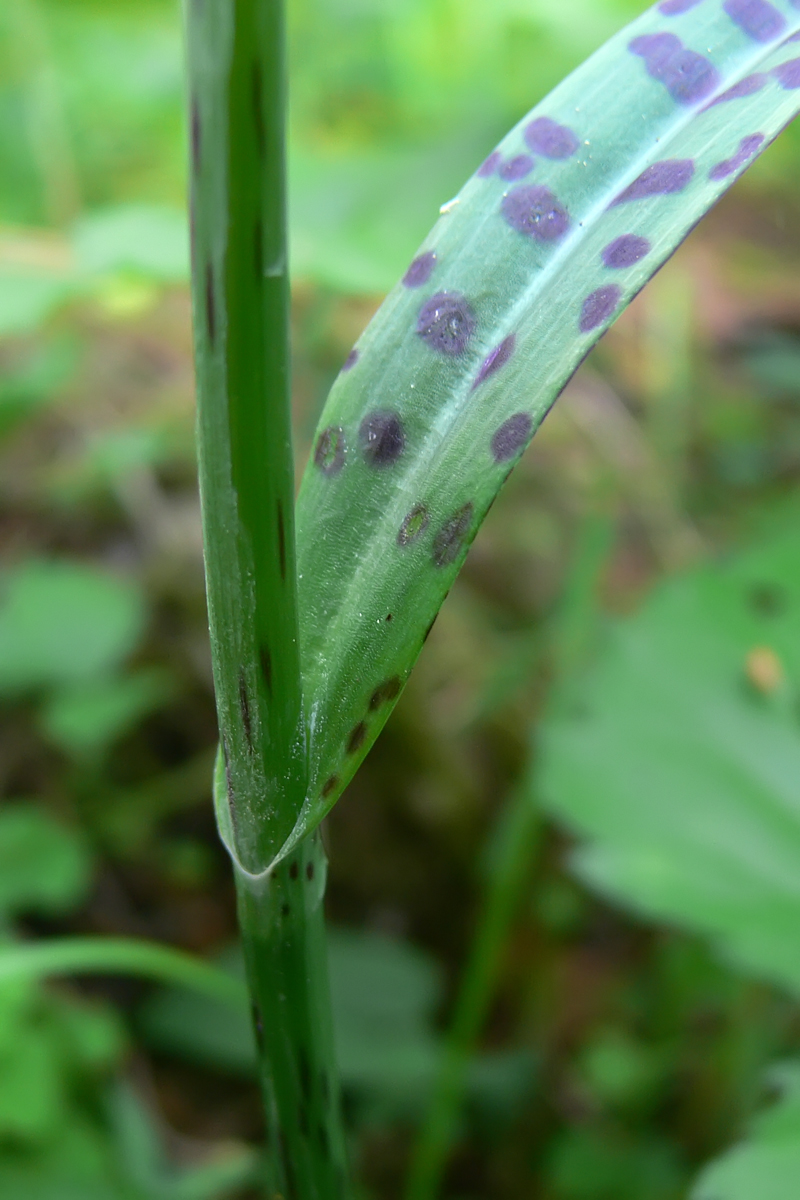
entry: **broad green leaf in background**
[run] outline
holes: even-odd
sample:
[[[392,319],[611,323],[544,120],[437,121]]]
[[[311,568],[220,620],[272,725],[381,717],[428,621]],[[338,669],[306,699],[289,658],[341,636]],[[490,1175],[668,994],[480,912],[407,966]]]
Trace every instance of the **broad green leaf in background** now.
[[[781,529],[749,552],[663,585],[636,615],[613,626],[589,674],[542,727],[534,787],[552,813],[585,839],[574,858],[578,872],[602,891],[652,917],[675,922],[711,937],[724,956],[740,967],[800,993],[800,721],[797,714],[800,677],[800,551],[796,508]]]
[[[14,696],[40,688],[82,682],[108,673],[117,667],[137,645],[143,631],[146,616],[144,598],[138,586],[99,569],[67,561],[35,560],[4,571],[0,577],[0,696]]]
[[[433,620],[497,491],[565,383],[596,340],[710,206],[794,115],[800,104],[800,63],[794,38],[800,31],[800,11],[788,0],[772,6],[664,1],[610,41],[518,125],[442,212],[441,220],[346,362],[322,415],[297,509],[300,622],[311,775],[309,794],[289,847],[321,819],[353,774],[394,704]]]
[[[788,1200],[796,1194],[800,1177],[800,1063],[792,1062],[773,1068],[769,1080],[781,1094],[779,1101],[758,1117],[744,1140],[703,1171],[690,1196],[690,1200]]]
[[[19,913],[30,912],[51,915],[70,910],[84,899],[91,880],[91,861],[83,838],[74,830],[56,821],[43,809],[30,802],[4,805],[0,812],[0,915],[4,918]]]

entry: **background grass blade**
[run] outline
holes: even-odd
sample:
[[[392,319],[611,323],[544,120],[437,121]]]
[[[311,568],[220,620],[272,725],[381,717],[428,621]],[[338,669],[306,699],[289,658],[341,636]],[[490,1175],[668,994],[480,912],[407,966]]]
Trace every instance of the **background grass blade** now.
[[[700,3],[684,13],[679,5],[660,4],[610,41],[515,128],[455,198],[344,365],[324,410],[298,502],[298,557],[302,658],[310,743],[310,791],[294,837],[313,827],[340,794],[390,712],[434,618],[497,491],[565,383],[600,335],[740,172],[795,114],[800,104],[799,14],[789,2],[775,7],[768,34],[715,3]]]

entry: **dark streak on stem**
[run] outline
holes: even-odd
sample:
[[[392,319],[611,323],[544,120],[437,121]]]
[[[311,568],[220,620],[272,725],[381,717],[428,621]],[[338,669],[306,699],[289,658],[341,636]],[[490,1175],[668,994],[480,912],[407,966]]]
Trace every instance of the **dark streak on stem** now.
[[[242,720],[245,736],[250,752],[253,753],[252,728],[252,721],[248,691],[244,671],[240,669],[238,683],[239,701]]]
[[[199,174],[201,167],[201,130],[199,108],[197,100],[193,99],[191,105],[191,146],[192,166],[195,177]]]
[[[215,303],[213,270],[210,263],[206,265],[205,278],[205,302],[206,328],[212,349],[216,340],[216,307]]]

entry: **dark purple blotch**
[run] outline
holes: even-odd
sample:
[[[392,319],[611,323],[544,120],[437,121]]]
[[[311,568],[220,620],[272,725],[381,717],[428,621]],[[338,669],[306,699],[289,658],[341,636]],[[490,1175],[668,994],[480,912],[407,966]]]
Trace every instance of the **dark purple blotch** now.
[[[471,389],[474,390],[490,376],[496,372],[508,362],[514,352],[515,344],[515,334],[510,334],[490,352],[484,361]]]
[[[716,181],[722,180],[742,168],[754,156],[758,153],[765,140],[765,135],[758,133],[741,139],[739,148],[733,156],[715,165],[709,172],[709,179]]]
[[[351,350],[342,366],[341,371],[344,372],[350,371],[356,364],[359,361],[360,355],[358,350],[354,348]]]
[[[455,357],[464,352],[475,329],[475,316],[468,301],[462,294],[455,292],[440,292],[431,297],[421,308],[418,318],[416,330],[417,334],[432,350],[445,355]]]
[[[669,33],[657,33],[636,37],[628,44],[631,52],[643,58],[648,72],[653,78],[663,84],[676,102],[684,104],[694,104],[705,98],[716,89],[720,80],[717,70],[709,60],[684,46],[680,39]]]
[[[633,265],[638,262],[648,254],[651,248],[650,242],[646,238],[631,234],[627,234],[619,237],[607,245],[602,252],[602,259],[605,266],[612,269],[622,269]]]
[[[438,567],[443,567],[451,564],[457,559],[467,540],[473,516],[473,506],[472,502],[467,502],[446,521],[437,533],[433,543],[432,554],[434,564]]]
[[[336,475],[341,469],[345,461],[346,443],[344,431],[340,426],[329,426],[320,435],[317,441],[314,453],[314,463],[322,473],[328,476]]]
[[[491,440],[491,451],[494,458],[497,463],[505,462],[514,457],[527,443],[531,435],[533,423],[531,417],[528,413],[520,412],[511,416],[498,427]]]
[[[411,289],[423,286],[429,280],[438,259],[435,251],[429,251],[415,258],[404,275],[402,282],[404,286]]]
[[[405,438],[401,421],[396,413],[385,410],[376,410],[364,417],[359,428],[359,439],[364,460],[370,465],[377,467],[387,467],[396,462],[402,454],[405,447]]]
[[[612,203],[612,207],[619,204],[638,200],[657,195],[673,194],[682,191],[692,179],[695,169],[693,159],[672,159],[657,162],[646,168]]]
[[[768,76],[763,73],[755,73],[744,78],[721,93],[711,101],[708,107],[753,95],[762,89],[767,82]]]
[[[617,307],[621,298],[621,289],[616,285],[608,285],[598,289],[590,294],[584,301],[579,324],[580,332],[585,333],[590,332],[600,326],[610,317]]]
[[[569,228],[570,222],[568,212],[548,188],[540,185],[520,185],[509,192],[502,200],[502,213],[507,222],[516,230],[539,241],[547,242],[556,240],[564,235]]]
[[[515,181],[523,178],[528,175],[535,165],[532,156],[525,154],[521,154],[511,158],[501,165],[498,172],[501,178],[508,181]]]
[[[660,12],[666,15],[678,15],[688,11],[699,4],[702,0],[662,0],[658,7]]]
[[[414,506],[408,513],[404,519],[397,535],[397,544],[403,547],[410,545],[417,540],[425,531],[429,523],[429,516],[427,508],[421,503]]]
[[[773,68],[772,73],[778,80],[785,90],[793,90],[800,87],[800,59],[792,59]]]
[[[741,28],[746,35],[758,42],[767,42],[780,36],[786,25],[785,19],[776,8],[765,0],[725,0],[723,7],[728,16]]]
[[[495,173],[496,169],[502,158],[501,154],[498,150],[494,150],[483,162],[476,173],[478,177],[485,178],[489,177]]]
[[[578,148],[580,142],[572,130],[547,117],[538,117],[528,124],[524,134],[527,145],[535,152],[552,159],[565,159],[573,155]]]

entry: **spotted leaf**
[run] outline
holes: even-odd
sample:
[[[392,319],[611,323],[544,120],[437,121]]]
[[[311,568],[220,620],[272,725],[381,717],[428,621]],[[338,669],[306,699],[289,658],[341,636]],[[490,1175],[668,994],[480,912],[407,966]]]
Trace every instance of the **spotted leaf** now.
[[[486,511],[526,444],[587,352],[707,210],[800,109],[800,0],[663,0],[602,48],[518,124],[441,213],[441,218],[345,363],[325,407],[297,505],[301,654],[310,756],[310,789],[294,838],[311,829],[338,797],[386,720]]]

